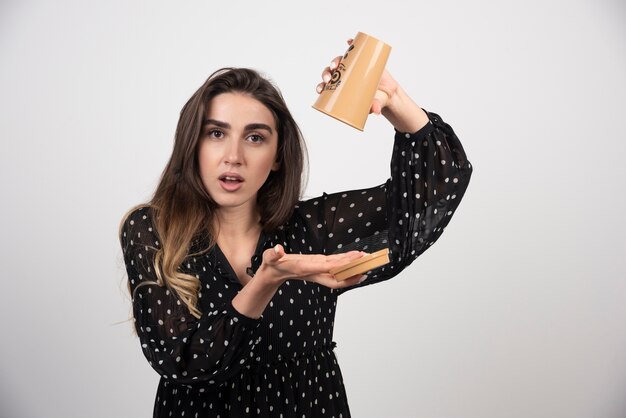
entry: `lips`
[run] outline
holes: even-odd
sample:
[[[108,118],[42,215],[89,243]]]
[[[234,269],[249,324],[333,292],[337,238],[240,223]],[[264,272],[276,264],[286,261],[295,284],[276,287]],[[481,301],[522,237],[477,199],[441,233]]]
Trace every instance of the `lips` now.
[[[231,182],[235,181],[236,182],[240,182],[244,180],[240,177],[234,176],[220,176],[220,180],[223,181],[227,181]]]
[[[243,177],[236,173],[227,172],[229,173],[224,173],[218,177],[219,182],[221,186],[224,190],[229,192],[233,192],[239,189],[244,181]]]

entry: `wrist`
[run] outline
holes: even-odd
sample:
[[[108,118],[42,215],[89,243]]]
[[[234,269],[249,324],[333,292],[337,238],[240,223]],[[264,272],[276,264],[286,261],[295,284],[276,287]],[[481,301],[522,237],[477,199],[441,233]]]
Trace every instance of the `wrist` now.
[[[402,103],[404,99],[402,96],[406,94],[399,85],[396,90],[392,94],[388,96],[388,99],[385,105],[380,112],[387,117],[387,115],[392,116],[398,114],[400,109],[402,108]]]
[[[282,285],[286,281],[286,277],[283,277],[279,274],[273,269],[264,264],[261,264],[254,276],[253,280],[257,281],[262,287],[266,287],[272,289],[276,289]]]
[[[245,285],[232,300],[233,307],[241,314],[250,318],[256,319],[260,317],[276,292],[281,285],[283,281],[272,275],[267,273],[267,269],[259,267],[252,280]]]
[[[396,91],[389,99],[386,105],[382,110],[383,115],[394,127],[397,131],[412,133],[416,132],[428,123],[428,118],[426,114],[404,91],[399,85]]]

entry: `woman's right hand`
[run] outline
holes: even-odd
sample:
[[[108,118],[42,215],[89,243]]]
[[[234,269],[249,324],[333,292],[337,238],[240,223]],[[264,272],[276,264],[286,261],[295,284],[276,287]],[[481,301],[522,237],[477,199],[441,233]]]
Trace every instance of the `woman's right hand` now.
[[[343,253],[330,255],[312,254],[286,254],[282,245],[276,245],[275,247],[264,251],[262,263],[257,272],[259,274],[267,280],[271,281],[275,284],[281,283],[288,279],[297,279],[311,281],[333,289],[342,288],[354,285],[360,283],[366,276],[360,275],[354,276],[342,281],[337,281],[329,271],[334,268],[338,267],[360,258],[367,253],[360,251],[351,251]]]

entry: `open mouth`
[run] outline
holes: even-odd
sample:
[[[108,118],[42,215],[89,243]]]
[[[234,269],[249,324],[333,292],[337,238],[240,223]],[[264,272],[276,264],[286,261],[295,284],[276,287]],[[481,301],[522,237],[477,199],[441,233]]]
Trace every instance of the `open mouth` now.
[[[235,173],[225,173],[220,175],[218,179],[221,186],[225,191],[230,192],[234,192],[238,190],[241,186],[244,181],[243,177]]]
[[[221,181],[230,184],[235,184],[243,182],[243,180],[240,176],[224,175],[223,175],[219,177],[220,182]]]

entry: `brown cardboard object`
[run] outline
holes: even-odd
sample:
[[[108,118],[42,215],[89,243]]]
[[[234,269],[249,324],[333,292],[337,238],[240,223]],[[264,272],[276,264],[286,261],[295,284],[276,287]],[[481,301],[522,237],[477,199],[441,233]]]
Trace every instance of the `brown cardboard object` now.
[[[391,51],[391,46],[363,32],[358,32],[352,43],[339,63],[336,69],[332,72],[331,79],[326,85],[312,107],[359,130],[363,131],[379,82]]]
[[[333,275],[337,281],[341,281],[353,276],[365,273],[369,271],[382,266],[390,262],[388,254],[389,250],[387,248],[368,254],[360,258],[342,266],[331,269],[329,273]]]

